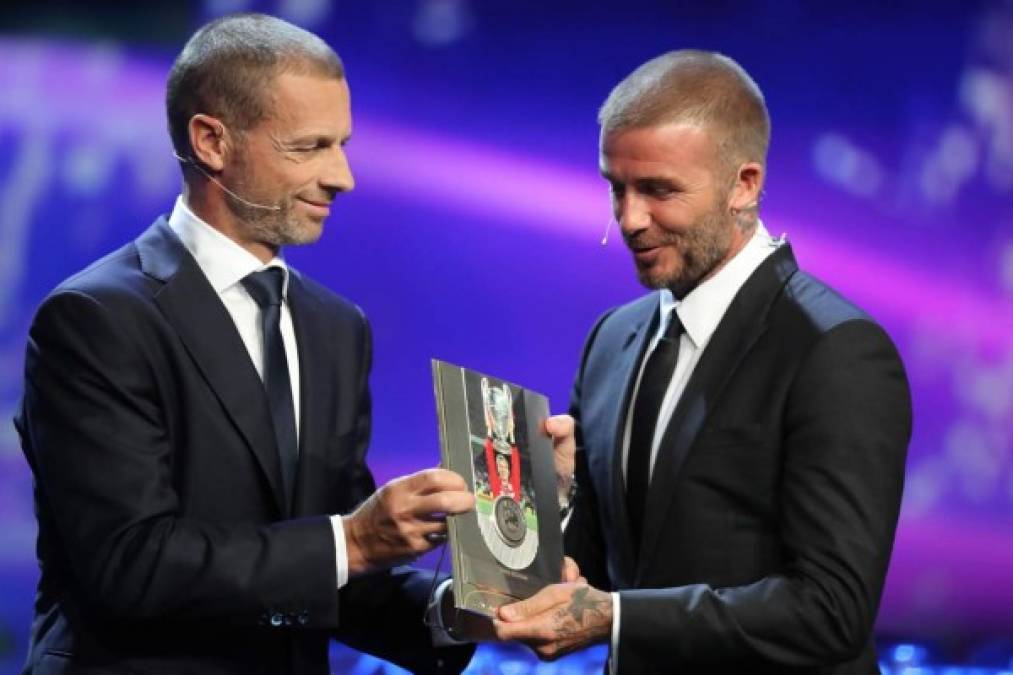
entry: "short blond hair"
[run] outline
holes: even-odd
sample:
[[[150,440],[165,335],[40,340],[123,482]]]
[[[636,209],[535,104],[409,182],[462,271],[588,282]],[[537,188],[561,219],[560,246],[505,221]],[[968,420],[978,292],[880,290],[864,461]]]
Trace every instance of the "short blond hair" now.
[[[765,167],[770,135],[770,121],[763,95],[756,83],[740,65],[727,56],[714,52],[695,50],[678,50],[666,53],[643,64],[620,82],[611,92],[599,110],[598,119],[603,135],[619,130],[683,122],[707,127],[715,132],[721,162],[730,166],[754,160]]]

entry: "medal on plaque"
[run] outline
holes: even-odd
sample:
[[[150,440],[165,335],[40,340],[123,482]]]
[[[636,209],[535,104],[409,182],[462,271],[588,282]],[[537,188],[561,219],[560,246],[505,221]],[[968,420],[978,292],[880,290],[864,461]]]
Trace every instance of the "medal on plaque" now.
[[[531,509],[531,499],[522,490],[522,473],[525,468],[515,435],[515,415],[513,394],[508,383],[492,383],[484,376],[481,380],[481,396],[486,428],[486,436],[484,446],[485,466],[488,477],[488,492],[492,500],[487,525],[482,528],[489,549],[502,564],[513,569],[521,569],[530,563],[537,551],[537,533],[530,524],[525,508]]]

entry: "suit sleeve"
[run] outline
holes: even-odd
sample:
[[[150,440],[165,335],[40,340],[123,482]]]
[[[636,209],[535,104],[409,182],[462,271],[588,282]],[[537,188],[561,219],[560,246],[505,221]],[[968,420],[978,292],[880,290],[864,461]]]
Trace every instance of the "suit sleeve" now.
[[[780,532],[783,566],[777,573],[740,587],[716,588],[701,584],[657,590],[621,591],[620,660],[654,658],[670,663],[715,663],[757,659],[782,666],[809,666],[854,659],[869,641],[888,565],[899,510],[907,445],[911,430],[911,404],[907,380],[897,352],[881,328],[865,320],[842,323],[821,337],[805,360],[792,385],[785,410],[780,501]]]
[[[334,638],[356,649],[390,661],[414,673],[460,673],[469,662],[475,649],[474,644],[434,647],[431,630],[424,622],[434,581],[433,573],[403,566],[353,579],[339,591],[340,617]],[[366,462],[371,426],[371,398],[368,381],[371,364],[371,335],[366,317],[360,313],[365,343],[358,386],[359,396],[355,446],[355,452],[346,469],[354,498],[351,503],[360,504],[375,491],[375,483]]]
[[[237,625],[265,624],[274,617],[299,627],[334,626],[337,618],[333,533],[326,517],[286,521],[268,525],[216,524],[185,517],[174,481],[176,454],[172,449],[186,440],[171,436],[148,356],[141,351],[131,325],[90,295],[76,291],[62,291],[50,297],[39,310],[29,332],[23,412],[19,425],[36,479],[40,522],[52,523],[45,534],[56,538],[66,566],[90,611],[120,620],[204,620]]]

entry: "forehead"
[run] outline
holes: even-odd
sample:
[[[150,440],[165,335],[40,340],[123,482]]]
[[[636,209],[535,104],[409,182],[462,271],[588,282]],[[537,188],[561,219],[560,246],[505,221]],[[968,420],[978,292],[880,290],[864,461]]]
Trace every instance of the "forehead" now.
[[[350,92],[346,80],[310,74],[283,72],[271,80],[269,85],[270,113],[263,123],[282,133],[310,132],[331,134],[343,137],[349,135],[351,130]]]
[[[702,125],[678,122],[654,126],[620,129],[601,135],[599,160],[602,173],[624,180],[653,176],[660,177],[709,172],[716,162],[718,149],[712,133]]]

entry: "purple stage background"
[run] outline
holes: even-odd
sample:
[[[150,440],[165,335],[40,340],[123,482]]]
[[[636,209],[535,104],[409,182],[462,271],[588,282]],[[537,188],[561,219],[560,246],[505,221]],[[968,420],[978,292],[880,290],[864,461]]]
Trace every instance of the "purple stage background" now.
[[[370,463],[380,481],[437,463],[438,446],[429,361],[432,356],[477,368],[546,392],[562,412],[586,331],[600,313],[641,293],[620,238],[598,245],[610,215],[606,185],[597,175],[595,111],[613,84],[639,63],[669,48],[696,47],[720,50],[739,60],[764,89],[774,122],[769,174],[761,215],[772,234],[788,233],[801,264],[879,318],[899,345],[912,382],[916,418],[900,527],[877,629],[885,639],[917,639],[958,660],[1013,634],[1013,2],[950,3],[761,1],[585,3],[526,0],[299,1],[210,1],[138,4],[139,10],[72,2],[11,5],[0,11],[0,420],[0,669],[15,670],[23,656],[36,577],[31,482],[10,421],[20,394],[25,335],[35,306],[59,280],[134,236],[172,204],[180,182],[164,127],[164,81],[171,59],[195,26],[220,13],[253,9],[281,15],[324,36],[345,59],[353,100],[354,137],[347,150],[358,188],[339,200],[319,245],[288,252],[292,263],[362,306],[373,323],[376,346],[373,382],[376,415]]]

